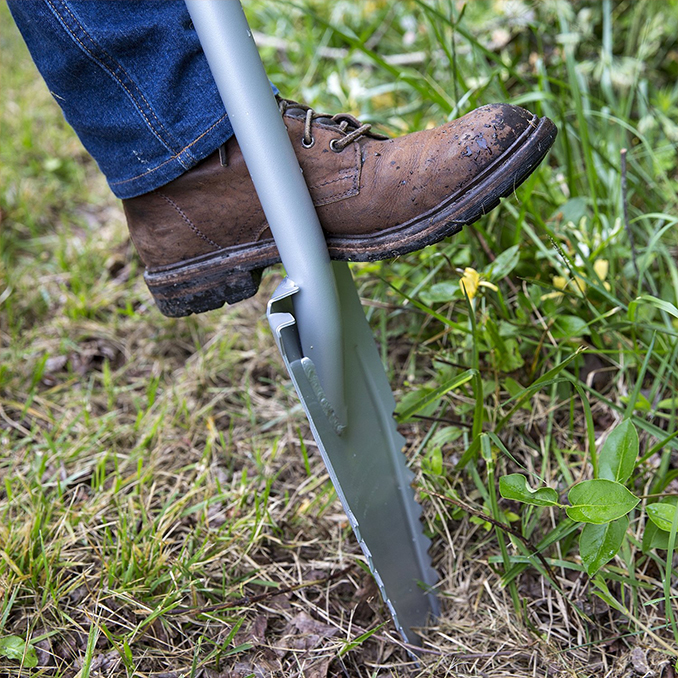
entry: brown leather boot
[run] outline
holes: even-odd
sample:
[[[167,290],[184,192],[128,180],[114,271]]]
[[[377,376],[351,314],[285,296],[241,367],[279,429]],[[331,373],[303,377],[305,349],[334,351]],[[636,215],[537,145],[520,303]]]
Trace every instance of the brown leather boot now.
[[[324,116],[301,104],[280,100],[281,111],[324,230],[331,258],[346,261],[373,261],[394,257],[436,243],[478,219],[516,189],[540,163],[556,137],[557,129],[548,118],[538,118],[522,108],[501,104],[487,105],[440,127],[392,139],[377,135],[350,115]],[[205,311],[255,295],[263,268],[281,261],[236,140],[232,138],[219,150],[184,175],[151,193],[123,201],[132,239],[147,269],[144,276],[162,314],[176,317]]]

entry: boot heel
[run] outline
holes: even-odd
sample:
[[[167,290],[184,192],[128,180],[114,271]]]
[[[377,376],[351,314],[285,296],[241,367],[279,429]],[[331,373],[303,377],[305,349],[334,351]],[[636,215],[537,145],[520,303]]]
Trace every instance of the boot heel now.
[[[144,277],[159,309],[166,317],[180,317],[220,308],[226,303],[233,304],[255,295],[259,288],[263,269],[247,271],[227,270],[217,268],[207,271],[203,271],[198,275],[191,275],[188,271],[175,270],[170,273],[164,272],[147,272]]]

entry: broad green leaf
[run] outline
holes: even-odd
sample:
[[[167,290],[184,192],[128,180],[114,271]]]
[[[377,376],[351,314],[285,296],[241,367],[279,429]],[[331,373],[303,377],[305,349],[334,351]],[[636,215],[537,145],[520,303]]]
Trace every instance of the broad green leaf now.
[[[567,515],[573,520],[586,523],[601,524],[615,520],[625,515],[639,503],[639,499],[620,483],[605,479],[596,479],[579,483],[570,490],[568,496],[571,506],[566,508]]]
[[[507,499],[511,499],[525,503],[540,506],[554,506],[558,505],[558,493],[552,488],[544,487],[533,490],[528,486],[527,479],[521,474],[516,473],[504,476],[499,479],[499,488],[501,496]]]
[[[504,372],[512,372],[518,369],[524,365],[524,360],[519,351],[519,346],[517,340],[513,338],[505,339],[504,345],[505,347],[505,353],[499,356],[498,367]]]
[[[427,450],[437,446],[440,447],[455,441],[462,437],[463,431],[459,426],[448,426],[437,429],[430,439],[427,445]]]
[[[23,662],[23,666],[27,668],[36,668],[38,663],[36,651],[32,646],[19,636],[14,635],[0,638],[0,657],[2,657],[19,662]]]
[[[637,398],[633,406],[633,410],[637,411],[649,412],[654,408],[650,402],[644,394],[639,393]],[[621,402],[628,405],[631,400],[630,396],[621,396],[620,399]],[[659,403],[656,407],[659,408]]]
[[[611,431],[604,444],[599,456],[599,478],[625,483],[631,475],[634,469],[639,450],[639,440],[635,425],[629,420],[625,420]]]
[[[663,399],[657,403],[657,409],[666,409],[670,410],[678,408],[678,397],[671,397],[673,398]]]
[[[646,554],[655,549],[667,550],[668,546],[668,540],[669,534],[661,530],[650,520],[646,522],[641,545],[642,552]]]
[[[428,289],[426,290],[428,303],[434,302],[443,303],[450,301],[454,298],[459,296],[460,290],[458,281],[444,281],[433,285]]]
[[[428,453],[427,458],[428,470],[433,474],[438,476],[442,475],[443,469],[443,463],[442,450],[439,446],[435,447]]]
[[[591,334],[586,322],[578,316],[570,315],[562,315],[557,317],[552,330],[553,336],[557,338],[566,338],[579,337]]]
[[[651,520],[659,529],[667,532],[671,531],[674,518],[678,509],[678,507],[665,503],[654,503],[646,507],[647,512]]]
[[[484,269],[483,274],[486,278],[492,281],[498,281],[510,274],[518,263],[520,258],[520,245],[514,245],[497,256],[495,260]]]
[[[469,517],[469,521],[474,524],[481,526],[488,533],[493,527],[491,523],[478,516],[473,515]]]
[[[649,520],[645,525],[642,542],[642,549],[643,553],[647,553],[653,549],[668,550],[669,532],[659,529],[653,521]],[[659,503],[668,505],[674,509],[678,504],[678,497],[665,497]]]
[[[588,208],[589,198],[582,196],[578,196],[568,200],[557,208],[552,217],[554,217],[566,224],[566,223],[571,222],[578,225],[582,217],[589,215],[590,211]]]
[[[582,561],[590,577],[594,576],[598,570],[615,556],[621,546],[629,523],[628,518],[625,516],[614,521],[603,524],[585,524],[580,536],[579,544]]]

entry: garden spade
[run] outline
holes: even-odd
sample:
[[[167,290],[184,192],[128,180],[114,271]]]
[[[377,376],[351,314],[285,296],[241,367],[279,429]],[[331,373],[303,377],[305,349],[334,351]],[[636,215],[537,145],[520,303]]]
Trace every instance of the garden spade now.
[[[269,301],[267,314],[277,345],[299,396],[328,472],[383,598],[403,639],[417,645],[416,629],[438,614],[437,600],[431,589],[438,580],[427,553],[430,543],[420,523],[420,509],[411,486],[413,477],[402,452],[404,440],[397,431],[393,417],[395,402],[347,263],[331,263],[319,221],[277,104],[239,0],[185,0],[288,275]]]

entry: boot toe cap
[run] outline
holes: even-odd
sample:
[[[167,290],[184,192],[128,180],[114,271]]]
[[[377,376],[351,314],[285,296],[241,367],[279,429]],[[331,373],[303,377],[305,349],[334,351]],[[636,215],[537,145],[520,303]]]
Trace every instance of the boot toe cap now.
[[[496,103],[483,106],[473,111],[462,118],[466,128],[466,134],[460,135],[467,139],[472,138],[482,146],[486,143],[492,155],[501,154],[510,148],[530,127],[535,128],[539,117],[520,107],[508,104]]]

